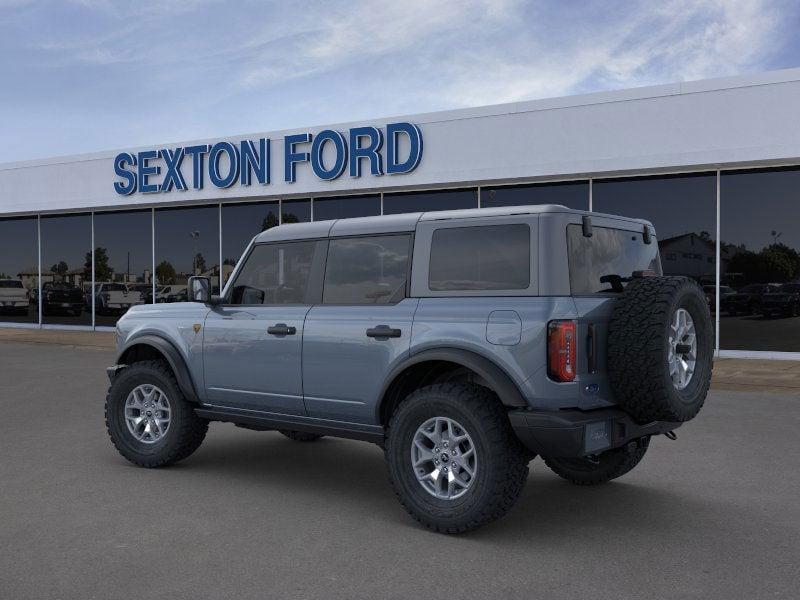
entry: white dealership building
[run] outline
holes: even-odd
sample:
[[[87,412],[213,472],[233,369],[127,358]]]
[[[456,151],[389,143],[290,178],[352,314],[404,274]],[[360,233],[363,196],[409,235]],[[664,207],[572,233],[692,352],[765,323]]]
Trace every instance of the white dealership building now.
[[[766,319],[758,313],[758,295],[800,279],[800,68],[776,72],[313,127],[4,164],[0,165],[0,327],[111,328],[117,316],[101,310],[108,290],[120,289],[135,302],[179,300],[188,275],[205,272],[222,284],[248,240],[263,229],[280,223],[442,209],[548,203],[651,219],[658,233],[664,272],[692,276],[704,285],[716,317],[717,346],[721,355],[800,358],[800,317]],[[726,304],[737,290],[753,304],[745,314],[730,314]],[[3,290],[21,285],[20,300],[3,302]]]

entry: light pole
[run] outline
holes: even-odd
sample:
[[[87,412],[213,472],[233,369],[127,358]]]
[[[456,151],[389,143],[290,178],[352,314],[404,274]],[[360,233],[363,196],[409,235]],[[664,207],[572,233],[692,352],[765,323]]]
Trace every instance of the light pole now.
[[[200,232],[195,230],[195,231],[190,232],[190,236],[193,241],[193,247],[192,270],[192,275],[196,275],[196,266],[197,248],[198,240],[200,236]]]

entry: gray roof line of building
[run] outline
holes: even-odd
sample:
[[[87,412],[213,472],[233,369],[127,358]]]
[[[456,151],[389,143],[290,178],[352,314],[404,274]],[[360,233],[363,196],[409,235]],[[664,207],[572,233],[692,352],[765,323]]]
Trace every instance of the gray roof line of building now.
[[[89,153],[35,159],[0,164],[0,171],[26,167],[33,167],[113,158],[121,150],[132,152],[155,147],[171,147],[225,140],[253,139],[261,136],[277,139],[293,133],[319,130],[325,128],[343,129],[369,122],[389,122],[407,120],[422,124],[508,114],[520,113],[644,99],[658,97],[698,93],[800,81],[800,67],[792,68],[751,74],[648,86],[497,104],[478,107],[453,109],[425,113],[365,118],[349,122],[311,125],[280,130],[224,135],[204,139],[154,143],[146,146],[118,148]]]

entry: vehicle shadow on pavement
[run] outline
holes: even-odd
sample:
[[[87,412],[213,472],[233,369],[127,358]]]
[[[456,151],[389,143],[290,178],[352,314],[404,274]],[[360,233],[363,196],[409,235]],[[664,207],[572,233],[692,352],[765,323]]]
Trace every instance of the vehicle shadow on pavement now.
[[[578,542],[604,546],[615,542],[624,543],[634,539],[657,540],[661,543],[697,543],[697,538],[727,537],[727,544],[742,544],[742,552],[752,552],[753,538],[771,524],[757,506],[735,506],[686,482],[651,478],[645,462],[644,470],[608,484],[594,487],[575,486],[553,475],[539,458],[531,462],[531,474],[521,498],[505,518],[487,527],[460,537],[475,540],[521,543],[528,549],[559,546],[567,548]],[[205,445],[185,462],[163,471],[165,478],[189,477],[212,490],[223,487],[230,496],[244,495],[263,499],[265,511],[274,497],[301,505],[324,497],[328,510],[341,514],[368,510],[371,518],[384,521],[387,527],[405,527],[425,532],[407,516],[394,497],[386,473],[382,450],[371,444],[328,438],[306,443],[292,441],[275,432],[248,432],[225,425],[213,425],[229,436],[210,436]],[[786,531],[786,544],[793,543]]]

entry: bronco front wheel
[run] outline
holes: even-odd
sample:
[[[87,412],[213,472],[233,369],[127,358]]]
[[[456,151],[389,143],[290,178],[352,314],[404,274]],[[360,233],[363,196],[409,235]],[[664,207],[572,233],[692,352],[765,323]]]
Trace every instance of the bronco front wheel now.
[[[390,420],[387,434],[386,455],[390,480],[400,501],[413,518],[428,528],[442,533],[459,533],[471,530],[503,516],[516,503],[528,476],[528,456],[512,431],[504,408],[495,394],[480,386],[459,383],[431,385],[416,391],[403,401]]]
[[[208,421],[197,416],[192,405],[184,397],[173,374],[165,362],[155,360],[135,363],[127,367],[116,376],[106,397],[105,414],[107,429],[112,442],[122,456],[136,465],[152,468],[170,465],[189,456],[200,446],[208,430]]]

